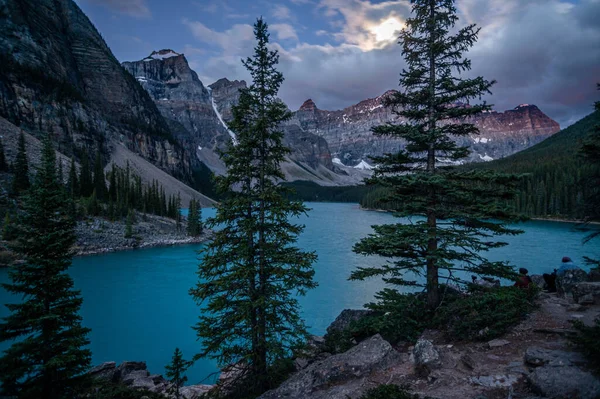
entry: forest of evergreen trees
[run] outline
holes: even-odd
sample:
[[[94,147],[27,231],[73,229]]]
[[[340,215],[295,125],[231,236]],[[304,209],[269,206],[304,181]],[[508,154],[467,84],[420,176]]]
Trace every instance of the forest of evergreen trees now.
[[[145,185],[141,178],[131,170],[129,163],[123,168],[113,164],[106,174],[99,150],[92,167],[87,156],[82,156],[80,168],[76,168],[75,161],[71,159],[70,165],[63,165],[63,161],[57,160],[57,180],[62,182],[66,190],[74,201],[72,212],[75,217],[102,216],[112,221],[124,219],[131,215],[133,211],[170,218],[180,223],[182,219],[181,212],[181,195],[167,195],[164,188],[155,180]],[[27,160],[27,151],[24,137],[22,133],[19,138],[17,154],[12,166],[8,165],[5,159],[3,147],[0,147],[0,171],[12,173],[12,182],[8,194],[14,200],[9,200],[8,196],[2,198],[2,211],[0,217],[4,219],[4,224],[8,225],[17,218],[18,204],[16,200],[30,188],[30,167]],[[202,231],[199,219],[193,233],[197,235]],[[199,214],[199,202],[195,201],[197,205]],[[4,226],[6,231],[11,229]]]

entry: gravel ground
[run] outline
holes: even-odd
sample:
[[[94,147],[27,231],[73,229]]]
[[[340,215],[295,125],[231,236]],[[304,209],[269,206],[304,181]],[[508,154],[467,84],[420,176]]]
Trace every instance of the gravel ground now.
[[[137,213],[136,222],[133,226],[133,238],[125,238],[125,221],[110,222],[101,218],[94,218],[84,221],[78,222],[76,229],[77,239],[74,250],[76,255],[87,255],[139,248],[204,242],[210,238],[212,232],[208,229],[200,237],[189,237],[186,233],[186,221],[182,222],[179,230],[174,220],[162,217]]]

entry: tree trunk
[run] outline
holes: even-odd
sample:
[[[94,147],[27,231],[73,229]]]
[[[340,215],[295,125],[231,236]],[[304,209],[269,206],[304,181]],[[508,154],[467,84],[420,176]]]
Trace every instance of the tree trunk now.
[[[436,197],[435,188],[429,187],[429,198],[427,214],[428,234],[427,255],[427,299],[428,305],[431,309],[435,309],[439,303],[438,276],[438,268],[436,260],[432,256],[437,250],[437,220],[435,208],[436,206]],[[435,121],[435,93],[436,73],[435,56],[433,48],[435,40],[433,29],[430,29],[430,50],[429,59],[430,63],[429,90],[429,144],[427,162],[427,171],[430,175],[435,173],[435,145],[434,147],[436,122]],[[431,25],[434,26],[435,16],[435,0],[430,0],[430,13]]]

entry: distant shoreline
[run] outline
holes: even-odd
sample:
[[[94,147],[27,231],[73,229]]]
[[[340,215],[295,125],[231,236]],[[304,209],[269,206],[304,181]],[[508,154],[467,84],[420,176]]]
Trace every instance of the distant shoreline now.
[[[212,235],[212,231],[205,233],[198,237],[190,237],[183,239],[175,239],[159,240],[152,242],[146,242],[133,246],[126,246],[128,245],[114,247],[86,249],[86,248],[77,249],[73,257],[83,257],[110,253],[143,249],[164,247],[179,246],[195,244],[200,244],[209,241]]]
[[[558,222],[576,224],[582,224],[586,223],[585,221],[576,219],[566,219],[546,217],[531,217],[530,220],[539,221],[545,221]],[[375,208],[366,208],[359,205],[359,210],[370,211],[388,213],[393,212],[387,210]],[[600,222],[595,222],[587,222],[587,224],[596,225],[600,225]]]

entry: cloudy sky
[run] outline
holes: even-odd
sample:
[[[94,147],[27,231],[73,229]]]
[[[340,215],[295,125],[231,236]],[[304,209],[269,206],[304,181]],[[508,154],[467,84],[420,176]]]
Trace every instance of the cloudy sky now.
[[[398,86],[398,75],[404,66],[400,46],[396,43],[397,33],[410,13],[410,2],[405,0],[148,0],[76,0],[102,34],[118,59],[122,61],[140,60],[155,50],[167,48],[184,53],[204,84],[210,84],[220,78],[249,79],[240,59],[251,54],[254,41],[251,24],[262,15],[270,26],[272,44],[281,54],[279,68],[286,78],[279,94],[291,109],[297,109],[307,98],[312,98],[320,109],[340,109]],[[473,69],[469,74],[497,80],[492,95],[485,98],[500,112],[523,103],[535,104],[565,127],[591,112],[593,102],[600,98],[595,86],[600,77],[600,0],[456,0],[461,24],[476,23],[481,29],[479,40],[467,55],[472,59]]]

